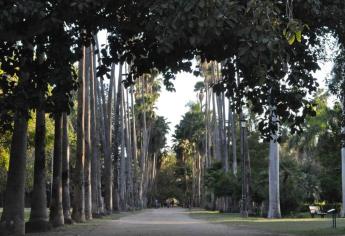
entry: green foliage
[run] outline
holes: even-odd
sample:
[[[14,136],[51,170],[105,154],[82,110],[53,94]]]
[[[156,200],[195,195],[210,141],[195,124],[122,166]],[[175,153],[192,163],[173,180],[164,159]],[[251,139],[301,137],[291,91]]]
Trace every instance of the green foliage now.
[[[25,188],[27,192],[31,191],[33,187],[34,170],[35,152],[35,145],[34,141],[35,137],[35,131],[36,117],[34,113],[33,113],[28,123],[28,144],[26,164],[26,169]],[[47,113],[46,118],[46,171],[47,181],[49,182],[51,178],[52,174],[52,168],[51,170],[53,156],[54,142],[54,121]]]
[[[196,83],[194,87],[194,92],[198,92],[199,90],[199,92],[205,90],[205,85],[203,81],[200,81]]]
[[[0,192],[3,192],[4,189],[6,184],[7,173],[9,166],[10,146],[10,134],[11,133],[7,132],[0,136]]]
[[[241,187],[238,178],[231,173],[230,172],[226,173],[225,173],[221,163],[220,162],[216,162],[212,164],[212,166],[208,169],[207,170],[205,176],[205,185],[210,191],[214,192],[215,196],[219,197],[226,196],[231,196],[236,199],[238,199],[241,195]]]
[[[28,142],[26,164],[26,169],[25,188],[27,192],[31,192],[33,185],[34,163],[34,150],[35,125],[36,121],[35,113],[32,113],[28,123],[28,136],[27,134]],[[10,148],[11,138],[10,132],[6,132],[5,134],[0,137],[0,193],[2,193],[5,189],[7,174],[9,163],[9,152]],[[47,182],[50,182],[51,177],[52,173],[51,170],[53,154],[54,142],[54,121],[47,113],[46,118],[46,158]],[[69,132],[69,138],[71,149],[74,150],[76,142],[76,135],[72,127],[70,127]],[[70,154],[73,156],[73,153]]]
[[[192,103],[188,105],[190,109],[182,118],[182,119],[178,125],[176,125],[175,129],[175,133],[173,136],[178,147],[182,140],[187,140],[197,146],[199,152],[203,152],[203,141],[205,125],[204,124],[204,115],[201,110],[200,104],[196,103]]]
[[[163,148],[165,148],[167,139],[166,138],[167,133],[168,135],[169,129],[169,124],[164,117],[160,116],[157,116],[154,120],[152,126],[149,144],[149,153],[161,153]]]
[[[176,158],[173,154],[168,153],[162,157],[162,163],[157,176],[157,198],[160,202],[164,202],[166,199],[174,197],[175,198],[179,200],[181,200],[184,198],[184,194],[183,189],[179,187],[181,180],[177,174],[178,172]]]

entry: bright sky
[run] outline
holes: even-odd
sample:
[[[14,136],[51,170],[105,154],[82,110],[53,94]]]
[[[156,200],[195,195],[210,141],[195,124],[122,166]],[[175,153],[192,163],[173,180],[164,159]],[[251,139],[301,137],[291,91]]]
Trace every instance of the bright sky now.
[[[167,138],[168,140],[168,146],[172,146],[172,135],[174,132],[175,127],[179,122],[184,114],[188,111],[187,103],[191,101],[197,101],[196,93],[194,91],[194,85],[199,81],[204,80],[200,77],[196,77],[192,74],[186,73],[180,73],[176,75],[176,79],[174,82],[176,92],[169,92],[165,90],[164,86],[162,86],[162,91],[160,96],[156,105],[157,109],[157,114],[165,117],[170,124],[170,132]]]

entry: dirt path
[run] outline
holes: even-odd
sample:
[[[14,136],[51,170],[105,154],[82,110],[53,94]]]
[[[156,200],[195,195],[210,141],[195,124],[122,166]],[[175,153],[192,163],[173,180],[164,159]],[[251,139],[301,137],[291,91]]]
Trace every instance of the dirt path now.
[[[81,224],[57,229],[53,232],[41,234],[32,234],[32,236],[36,235],[55,236],[87,236],[85,235],[96,236],[176,236],[207,236],[211,235],[216,236],[269,236],[277,235],[278,234],[267,233],[249,229],[240,229],[218,224],[212,224],[202,220],[193,219],[189,216],[188,211],[180,208],[173,208],[168,209],[164,208],[162,209],[146,210],[139,213],[124,217],[119,220],[98,220],[85,224]]]

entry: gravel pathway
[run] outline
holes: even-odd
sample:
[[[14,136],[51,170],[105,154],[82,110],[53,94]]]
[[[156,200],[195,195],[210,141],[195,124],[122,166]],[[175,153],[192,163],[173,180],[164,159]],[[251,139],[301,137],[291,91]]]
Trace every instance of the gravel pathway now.
[[[104,236],[173,236],[226,236],[277,236],[277,234],[262,232],[251,229],[236,228],[221,224],[213,224],[202,220],[194,219],[190,217],[187,210],[179,208],[160,208],[162,209],[145,210],[137,214],[126,216],[118,220],[104,220],[92,221],[88,223],[65,227],[60,228],[48,233],[38,234],[29,234],[33,236],[41,235],[50,236]]]

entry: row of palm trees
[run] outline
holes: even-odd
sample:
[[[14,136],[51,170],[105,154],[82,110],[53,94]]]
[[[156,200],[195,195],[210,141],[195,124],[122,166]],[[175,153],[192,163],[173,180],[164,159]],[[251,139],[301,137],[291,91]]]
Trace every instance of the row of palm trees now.
[[[250,187],[251,171],[248,141],[248,130],[250,125],[246,119],[248,115],[248,109],[244,106],[239,110],[233,109],[233,103],[236,97],[225,97],[225,90],[217,90],[218,83],[222,80],[221,69],[221,64],[214,61],[201,63],[200,67],[205,81],[199,82],[195,85],[195,89],[199,106],[191,106],[191,112],[198,112],[198,107],[204,115],[203,119],[204,125],[203,129],[195,132],[194,136],[188,137],[188,134],[184,138],[189,140],[178,140],[177,154],[182,154],[182,157],[192,156],[192,180],[191,185],[192,205],[198,206],[211,204],[211,207],[223,211],[227,211],[232,201],[231,197],[222,197],[218,200],[213,195],[210,203],[206,203],[206,195],[211,194],[203,184],[203,180],[205,176],[205,172],[211,167],[214,162],[220,162],[225,173],[231,172],[235,176],[241,173],[240,177],[242,184],[242,197],[240,205],[241,215],[246,216],[252,212]],[[269,195],[270,197],[268,218],[274,218],[281,217],[279,200],[279,154],[278,133],[272,135],[273,139],[270,142],[270,153],[268,153],[270,159],[269,172]],[[274,114],[274,107],[272,107],[272,122],[278,122],[277,118]],[[237,87],[241,79],[237,71],[236,75]],[[237,170],[240,165],[241,171]],[[238,142],[239,138],[239,147],[237,146]]]
[[[148,196],[155,186],[155,181],[161,149],[165,146],[165,135],[168,131],[168,126],[164,118],[155,116],[154,105],[159,95],[160,86],[153,73],[142,75],[136,84],[125,87],[123,81],[128,75],[129,65],[125,63],[119,64],[112,63],[108,74],[104,76],[99,76],[96,71],[103,63],[97,36],[93,36],[96,42],[82,48],[82,57],[78,64],[78,88],[75,100],[77,104],[77,114],[76,118],[65,112],[61,113],[57,112],[52,115],[55,123],[54,134],[54,145],[51,196],[50,201],[48,199],[46,186],[47,182],[46,151],[46,120],[47,116],[43,104],[36,111],[34,180],[31,201],[31,210],[29,220],[26,224],[26,232],[50,230],[51,226],[55,227],[74,222],[84,222],[88,220],[121,211],[133,210],[147,207],[150,201]],[[24,121],[22,126],[16,126],[12,142],[24,142],[17,145],[12,145],[10,165],[25,167],[24,159],[14,159],[18,151],[26,153],[26,139],[16,138],[15,134],[26,135],[27,126]],[[7,188],[3,218],[15,208],[24,213],[24,206],[18,202],[11,204],[10,191],[25,187],[16,184],[16,188]],[[18,222],[14,222],[15,227],[7,226],[1,226],[0,232],[6,234],[24,235],[24,214],[17,218]],[[69,137],[69,132],[76,132],[77,139],[75,156],[71,156]],[[19,172],[9,174],[25,175],[25,171],[19,168],[13,168]],[[153,135],[161,141],[152,148],[155,142]],[[75,130],[68,130],[74,127],[69,123],[76,123]],[[47,202],[50,202],[48,211]],[[11,181],[10,175],[7,181]]]

